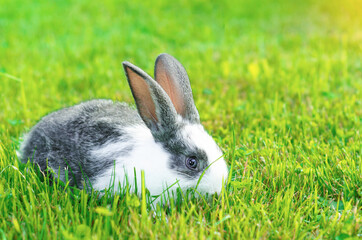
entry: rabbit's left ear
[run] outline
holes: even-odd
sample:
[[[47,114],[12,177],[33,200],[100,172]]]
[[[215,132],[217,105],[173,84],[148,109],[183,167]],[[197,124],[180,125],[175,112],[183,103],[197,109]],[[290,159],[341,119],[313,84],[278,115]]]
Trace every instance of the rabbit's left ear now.
[[[154,136],[174,131],[177,127],[176,123],[177,117],[176,111],[170,99],[167,94],[157,82],[152,79],[149,75],[139,68],[128,62],[123,62],[123,66],[127,77],[128,82],[132,92],[139,114],[148,128],[149,128]]]
[[[170,55],[164,53],[159,55],[156,60],[155,65],[155,79],[168,95],[172,102],[176,110],[179,115],[193,123],[200,123],[199,114],[194,103],[192,92],[189,79],[186,71],[180,62]]]

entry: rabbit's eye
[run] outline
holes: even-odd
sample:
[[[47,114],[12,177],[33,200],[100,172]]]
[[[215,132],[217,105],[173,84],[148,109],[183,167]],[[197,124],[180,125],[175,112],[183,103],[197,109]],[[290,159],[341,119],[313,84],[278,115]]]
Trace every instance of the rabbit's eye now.
[[[198,164],[196,157],[192,156],[193,157],[188,157],[186,160],[186,165],[189,169],[194,170],[197,168],[197,162]]]

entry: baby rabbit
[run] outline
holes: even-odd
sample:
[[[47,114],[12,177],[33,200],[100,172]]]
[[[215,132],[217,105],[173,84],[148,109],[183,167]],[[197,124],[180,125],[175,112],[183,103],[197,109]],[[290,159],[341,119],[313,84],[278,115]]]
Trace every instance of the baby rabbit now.
[[[141,171],[144,171],[146,188],[150,191],[150,195],[158,195],[168,188],[173,189],[179,187],[184,190],[198,186],[197,190],[202,193],[220,193],[223,183],[227,180],[228,170],[220,149],[200,123],[199,115],[194,103],[189,78],[183,66],[173,57],[167,54],[160,54],[156,60],[155,65],[155,80],[142,70],[127,61],[122,63],[138,110],[136,110],[123,103],[100,99],[87,101],[74,106],[56,111],[42,118],[30,131],[25,137],[20,150],[22,162],[33,161],[44,171],[49,167],[53,170],[55,177],[59,177],[63,181],[70,180],[70,185],[82,188],[86,185],[88,189],[103,190],[116,182],[118,188],[128,180],[129,186],[141,186]],[[205,172],[199,183],[199,178]]]

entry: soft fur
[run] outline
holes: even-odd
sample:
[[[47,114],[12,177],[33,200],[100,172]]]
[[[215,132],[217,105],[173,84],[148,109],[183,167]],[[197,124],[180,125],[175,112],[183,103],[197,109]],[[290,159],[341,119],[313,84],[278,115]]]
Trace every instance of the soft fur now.
[[[123,64],[138,111],[129,107],[125,104],[108,100],[93,100],[51,113],[36,124],[26,136],[21,147],[21,158],[23,162],[31,161],[38,164],[41,170],[45,171],[48,165],[62,181],[66,181],[66,169],[70,184],[81,188],[85,186],[91,187],[97,190],[102,190],[116,183],[116,190],[127,181],[133,187],[135,183],[140,187],[141,170],[144,170],[146,186],[152,195],[157,195],[176,182],[174,186],[186,189],[196,186],[201,174],[205,172],[198,187],[198,191],[206,193],[219,193],[223,183],[227,178],[228,171],[220,149],[200,124],[199,115],[194,104],[190,83],[186,72],[182,65],[172,56],[162,53],[156,60],[155,69],[155,80],[137,67],[127,62]],[[185,166],[189,156],[197,159],[197,165],[196,169]]]

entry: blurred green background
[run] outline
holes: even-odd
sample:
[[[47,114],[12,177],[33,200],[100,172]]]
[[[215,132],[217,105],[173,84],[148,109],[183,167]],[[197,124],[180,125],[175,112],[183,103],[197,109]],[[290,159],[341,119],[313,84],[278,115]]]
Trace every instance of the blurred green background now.
[[[1,74],[1,111],[0,120],[4,125],[7,119],[20,119],[33,122],[47,112],[83,100],[93,98],[109,98],[132,101],[120,62],[126,60],[131,61],[153,75],[154,58],[160,53],[165,52],[172,54],[184,64],[190,75],[196,100],[202,115],[208,115],[204,119],[232,118],[245,123],[250,119],[241,120],[249,113],[233,111],[236,107],[242,109],[246,98],[267,102],[280,98],[288,106],[293,106],[292,101],[296,98],[309,96],[311,102],[316,97],[321,97],[327,101],[336,101],[336,97],[346,94],[356,96],[356,92],[361,86],[361,8],[360,1],[263,1],[181,1],[172,3],[168,1],[41,1],[29,1],[1,0],[0,15],[0,72],[20,78],[22,83],[16,82]]]

